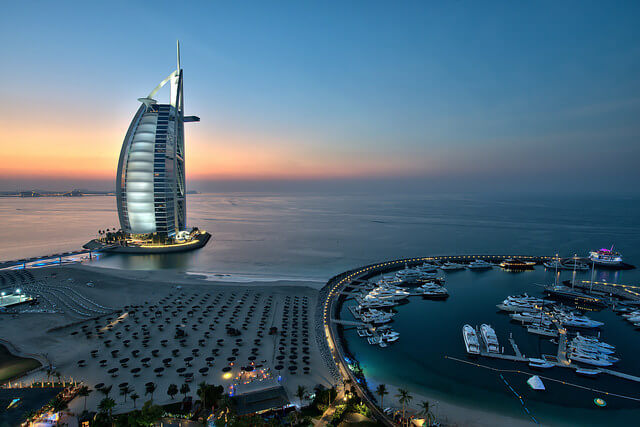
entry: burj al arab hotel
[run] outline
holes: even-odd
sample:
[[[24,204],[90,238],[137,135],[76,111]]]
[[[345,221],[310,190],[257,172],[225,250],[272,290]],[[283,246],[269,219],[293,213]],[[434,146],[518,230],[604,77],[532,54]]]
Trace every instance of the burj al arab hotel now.
[[[187,214],[185,176],[185,146],[184,123],[200,121],[197,116],[184,116],[183,73],[180,63],[180,47],[178,42],[177,49],[177,67],[145,97],[138,99],[141,103],[128,128],[120,153],[116,178],[116,191],[117,209],[121,230],[116,233],[108,233],[94,240],[92,246],[105,250],[129,252],[161,252],[194,249],[205,245],[211,235],[197,229],[187,230]],[[169,103],[160,103],[155,99],[158,92],[168,83],[170,90]]]
[[[186,229],[185,150],[184,123],[200,120],[196,116],[184,116],[183,73],[180,63],[179,43],[177,49],[177,68],[173,71],[145,98],[139,98],[141,104],[134,117],[125,136],[118,163],[116,182],[117,210],[122,231],[134,235],[156,234],[171,237]],[[170,100],[168,104],[159,103],[155,98],[158,91],[166,84],[170,84]]]

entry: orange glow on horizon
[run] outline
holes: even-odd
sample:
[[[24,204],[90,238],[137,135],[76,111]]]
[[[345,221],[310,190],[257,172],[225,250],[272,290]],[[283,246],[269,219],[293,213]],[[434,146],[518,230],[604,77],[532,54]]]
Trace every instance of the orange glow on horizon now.
[[[211,128],[204,124],[187,124],[186,135],[187,142],[186,165],[187,178],[199,180],[307,179],[375,177],[389,177],[424,172],[425,165],[418,159],[382,153],[345,151],[337,153],[322,143],[303,143],[280,136],[225,133],[220,129]],[[100,114],[78,113],[81,118],[67,112],[51,113],[31,111],[26,120],[17,114],[0,124],[4,128],[0,138],[0,145],[4,154],[0,162],[0,178],[68,178],[82,180],[105,180],[114,179],[123,138],[128,124],[120,118],[99,122]]]

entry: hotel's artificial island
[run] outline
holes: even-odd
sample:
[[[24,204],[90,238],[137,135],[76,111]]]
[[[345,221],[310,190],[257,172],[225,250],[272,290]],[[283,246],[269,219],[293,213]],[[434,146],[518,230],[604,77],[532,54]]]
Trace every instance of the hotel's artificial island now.
[[[85,245],[86,248],[106,252],[133,253],[156,253],[179,252],[201,248],[209,241],[210,234],[197,228],[187,229],[187,214],[185,168],[185,146],[184,123],[200,121],[198,116],[184,116],[183,71],[180,64],[179,42],[177,48],[177,66],[148,96],[138,99],[141,103],[126,133],[119,158],[116,177],[116,198],[118,215],[121,229],[116,232],[109,232]],[[170,88],[170,103],[161,104],[154,98],[167,83]]]

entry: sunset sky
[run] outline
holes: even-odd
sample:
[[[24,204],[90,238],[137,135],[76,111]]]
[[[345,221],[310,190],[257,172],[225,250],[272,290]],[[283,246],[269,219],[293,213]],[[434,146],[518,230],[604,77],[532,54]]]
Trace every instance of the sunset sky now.
[[[442,2],[333,2],[75,2],[5,2],[0,19],[0,54],[2,69],[0,115],[0,190],[61,187],[112,189],[120,148],[128,125],[139,104],[136,98],[145,96],[175,68],[175,39],[181,39],[186,113],[201,116],[201,123],[187,125],[187,178],[191,188],[215,190],[218,182],[410,180],[440,185],[536,185],[602,188],[628,186],[640,179],[640,2]],[[159,101],[168,99],[167,92],[161,92]]]

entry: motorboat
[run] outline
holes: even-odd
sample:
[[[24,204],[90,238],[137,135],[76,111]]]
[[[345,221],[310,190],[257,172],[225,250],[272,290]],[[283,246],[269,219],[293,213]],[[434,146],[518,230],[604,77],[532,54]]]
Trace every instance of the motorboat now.
[[[616,361],[612,361],[608,358],[602,357],[601,355],[589,354],[583,352],[577,351],[570,351],[569,354],[569,358],[571,361],[580,362],[588,364],[595,366],[599,366],[604,367],[611,366]]]
[[[534,325],[532,324],[527,326],[527,331],[530,333],[543,336],[554,338],[559,336],[559,332],[558,332],[557,328],[552,327],[548,327],[541,325]]]
[[[601,370],[597,369],[581,368],[577,368],[576,371],[577,374],[589,377],[592,377],[597,375],[601,373]]]
[[[529,270],[533,270],[536,262],[530,261],[524,261],[513,258],[507,258],[500,263],[500,267],[506,270],[516,271]]]
[[[552,363],[543,359],[535,358],[529,358],[528,361],[528,365],[532,368],[545,369],[554,367],[555,365]]]
[[[526,301],[505,299],[502,303],[497,305],[500,310],[512,312],[531,312],[542,309],[544,304],[541,299],[539,303],[535,303]]]
[[[373,308],[392,307],[398,304],[395,300],[375,298],[365,298],[358,299],[359,307],[360,309],[367,308]]]
[[[615,346],[599,340],[597,337],[582,335],[579,332],[576,337],[575,336],[574,341],[579,341],[592,344],[597,345],[601,347],[606,348],[613,350],[615,349]]]
[[[451,262],[446,262],[439,268],[446,271],[447,270],[451,271],[452,270],[460,270],[465,268],[465,265],[457,263]]]
[[[539,376],[535,375],[534,375],[527,380],[527,384],[534,390],[541,391],[545,390],[545,387],[542,381]]]
[[[482,270],[489,269],[493,268],[493,264],[490,263],[484,260],[478,259],[476,259],[468,264],[466,268],[473,270]]]
[[[621,254],[613,250],[613,246],[609,249],[603,248],[596,251],[590,251],[589,256],[590,261],[597,265],[606,266],[619,266],[623,264],[623,258]]]
[[[484,341],[487,347],[488,352],[495,353],[499,353],[500,351],[497,336],[494,329],[490,325],[486,324],[482,324],[480,328],[481,334]]]
[[[366,312],[361,313],[361,319],[364,323],[381,324],[385,323],[390,322],[395,313],[385,312],[377,310],[371,310]]]
[[[390,331],[386,331],[380,335],[380,338],[381,342],[386,343],[391,343],[397,341],[399,338],[400,334],[399,332],[388,330]]]
[[[555,315],[561,323],[566,327],[583,328],[597,328],[604,325],[605,323],[591,319],[586,316],[577,315],[573,313],[559,313]]]
[[[448,298],[449,294],[447,289],[439,285],[432,282],[428,282],[415,289],[419,292],[424,296],[434,298]]]
[[[424,273],[416,269],[409,268],[406,264],[404,269],[399,271],[395,274],[396,279],[403,283],[417,283],[420,279],[424,277]]]
[[[467,352],[471,354],[479,354],[480,350],[479,343],[476,331],[471,325],[465,324],[463,327],[463,337],[466,349]]]
[[[551,323],[551,320],[547,318],[544,312],[540,311],[535,312],[529,312],[525,311],[523,312],[513,313],[509,315],[511,319],[522,322],[533,323],[541,323],[545,320]]]

